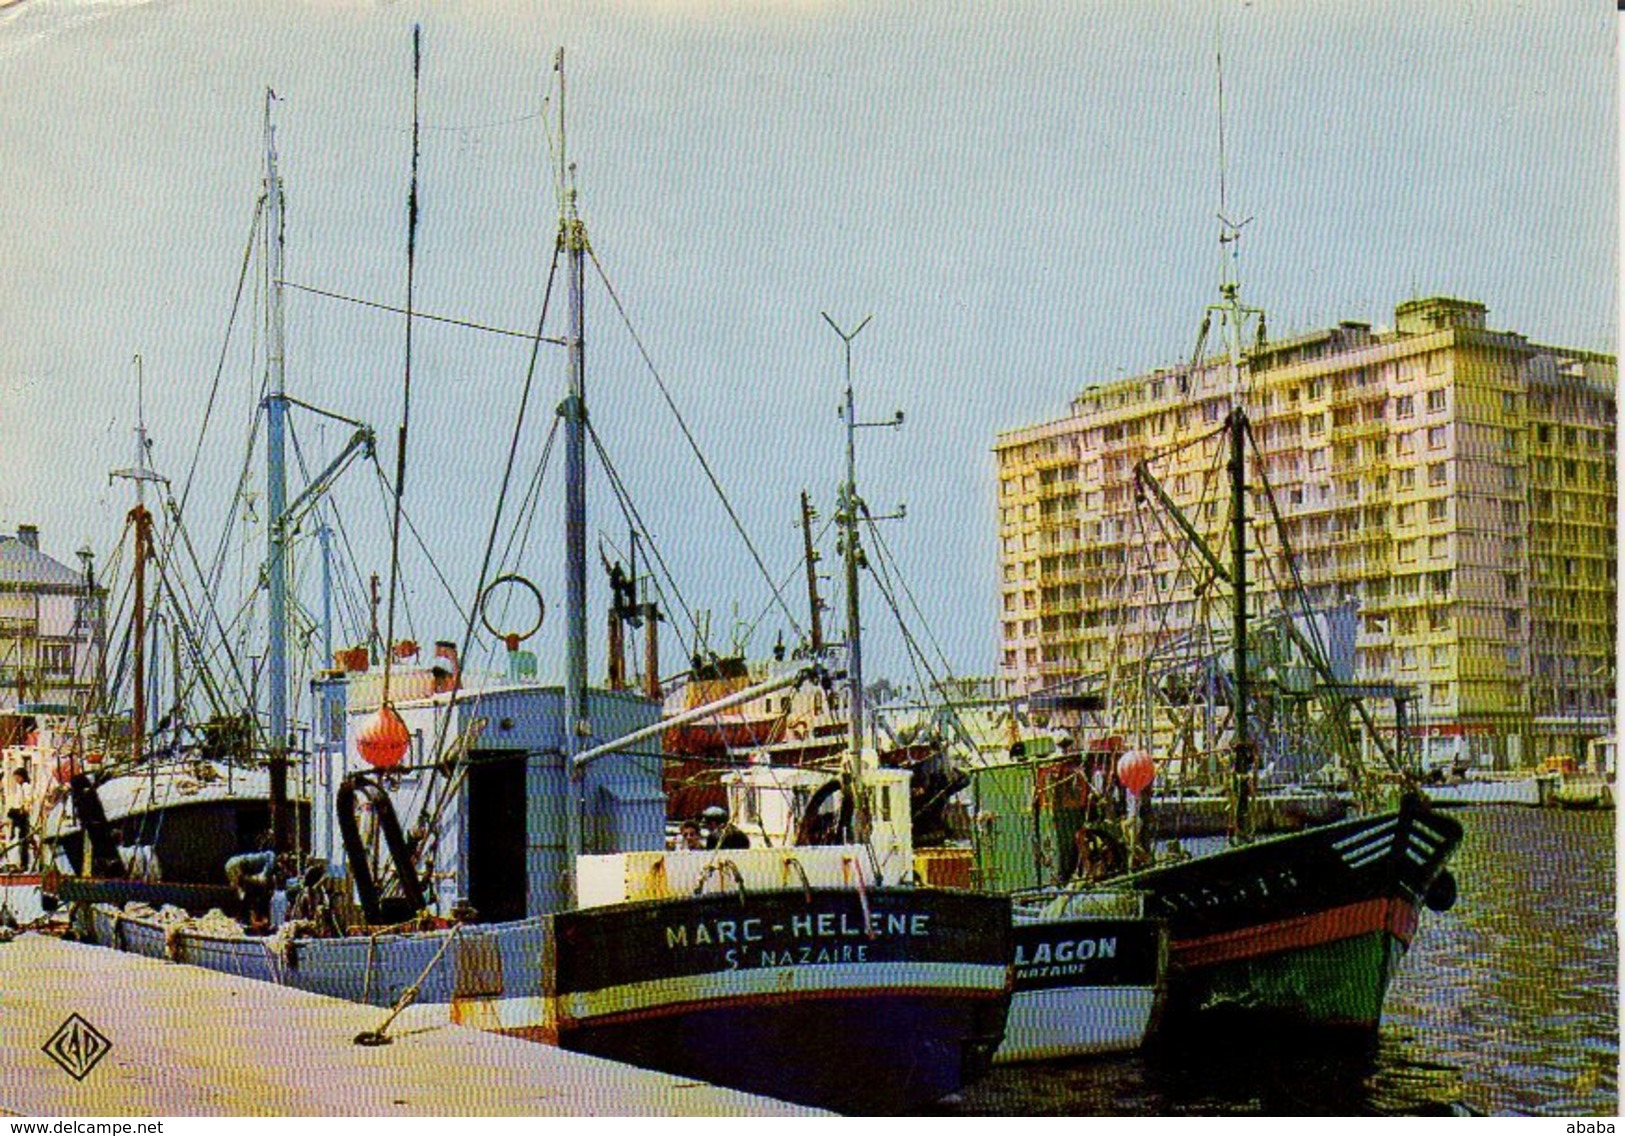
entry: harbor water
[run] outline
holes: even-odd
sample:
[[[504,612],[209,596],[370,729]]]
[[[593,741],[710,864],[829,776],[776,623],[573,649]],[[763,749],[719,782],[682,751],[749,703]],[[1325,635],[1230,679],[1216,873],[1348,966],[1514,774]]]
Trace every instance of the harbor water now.
[[[1110,1059],[1002,1067],[936,1111],[963,1115],[1610,1115],[1618,1113],[1618,945],[1616,929],[1615,814],[1511,807],[1457,811],[1466,835],[1451,864],[1459,883],[1459,901],[1446,913],[1424,912],[1420,929],[1389,990],[1380,1036],[1374,1051],[1296,1044],[1267,1052],[1237,1039],[1174,1052],[1150,1052]]]

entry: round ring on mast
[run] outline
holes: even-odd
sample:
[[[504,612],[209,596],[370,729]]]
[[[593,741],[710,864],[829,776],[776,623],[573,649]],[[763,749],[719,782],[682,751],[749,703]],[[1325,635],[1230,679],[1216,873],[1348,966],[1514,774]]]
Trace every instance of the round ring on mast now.
[[[490,634],[504,642],[510,651],[517,650],[518,644],[531,637],[540,629],[545,615],[545,604],[538,588],[530,581],[517,573],[508,573],[495,578],[484,590],[479,600],[479,613],[482,624]],[[498,587],[505,584],[515,585],[528,592],[534,598],[537,609],[535,619],[529,629],[522,632],[499,630],[491,621],[488,611],[488,604],[493,593]]]

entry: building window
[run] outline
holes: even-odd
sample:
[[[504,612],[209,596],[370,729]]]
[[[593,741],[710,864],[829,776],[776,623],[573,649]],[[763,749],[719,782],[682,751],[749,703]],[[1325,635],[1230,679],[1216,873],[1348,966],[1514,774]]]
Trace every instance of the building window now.
[[[1435,426],[1429,428],[1427,432],[1427,444],[1429,449],[1438,449],[1445,447],[1447,436],[1446,426]]]
[[[1447,468],[1444,462],[1430,464],[1427,471],[1428,477],[1428,486],[1433,487],[1441,487],[1447,484]]]
[[[1504,597],[1508,599],[1517,599],[1521,589],[1519,576],[1514,573],[1505,573],[1503,577]]]
[[[1446,391],[1442,388],[1435,388],[1427,392],[1427,412],[1432,413],[1443,412],[1446,408]]]
[[[1402,456],[1413,454],[1415,449],[1415,432],[1406,432],[1397,435],[1396,443],[1397,453]]]
[[[1429,631],[1434,632],[1448,631],[1449,621],[1448,609],[1444,607],[1430,607],[1429,612]]]
[[[1447,519],[1448,511],[1448,500],[1443,498],[1438,498],[1427,501],[1427,517],[1430,522],[1438,522]]]
[[[1435,644],[1430,649],[1430,664],[1433,669],[1440,669],[1449,667],[1450,649],[1447,644]]]
[[[1414,506],[1408,502],[1397,506],[1395,511],[1396,525],[1402,527],[1407,527],[1413,523],[1414,511]]]
[[[1432,705],[1437,706],[1445,705],[1450,702],[1449,683],[1430,683],[1430,701]]]
[[[1402,563],[1414,562],[1416,558],[1416,542],[1413,540],[1399,541],[1396,547],[1398,561]]]
[[[1406,491],[1414,488],[1415,478],[1413,468],[1406,468],[1396,471],[1396,488],[1401,491]]]
[[[39,667],[47,678],[71,678],[73,673],[74,653],[73,644],[64,642],[41,642],[39,646]]]
[[[1414,417],[1414,398],[1410,395],[1405,395],[1397,398],[1395,402],[1395,417],[1400,419]]]
[[[1415,647],[1400,647],[1397,653],[1400,668],[1406,670],[1414,670],[1417,666],[1417,655]]]
[[[1513,415],[1517,413],[1518,408],[1517,395],[1513,392],[1502,392],[1502,403],[1503,413],[1509,415]]]
[[[1448,536],[1431,536],[1429,546],[1429,555],[1431,559],[1443,559],[1448,557],[1449,551]]]

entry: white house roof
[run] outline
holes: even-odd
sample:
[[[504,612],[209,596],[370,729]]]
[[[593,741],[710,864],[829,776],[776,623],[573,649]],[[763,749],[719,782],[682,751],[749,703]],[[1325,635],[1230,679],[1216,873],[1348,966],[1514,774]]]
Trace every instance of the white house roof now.
[[[85,582],[82,574],[31,547],[15,537],[0,537],[0,588],[43,586],[56,590],[72,588],[80,590]]]

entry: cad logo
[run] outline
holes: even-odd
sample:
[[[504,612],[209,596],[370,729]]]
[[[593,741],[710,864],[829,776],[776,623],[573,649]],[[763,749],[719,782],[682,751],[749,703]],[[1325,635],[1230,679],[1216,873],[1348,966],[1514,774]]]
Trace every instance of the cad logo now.
[[[111,1049],[111,1042],[75,1012],[63,1023],[41,1049],[76,1081],[83,1080]]]

